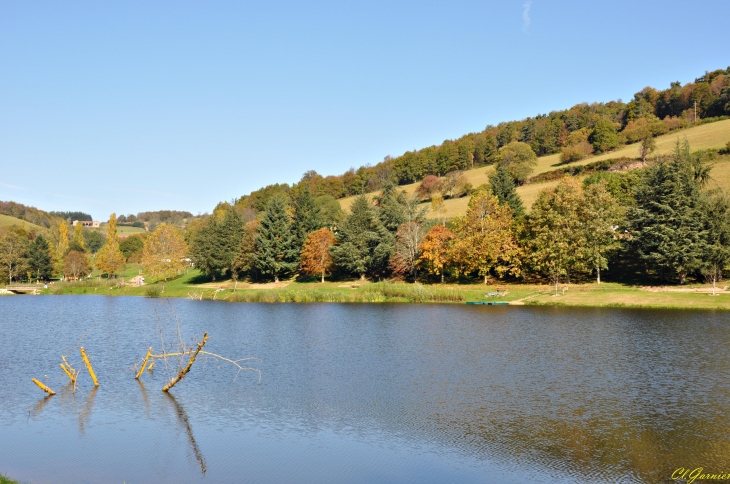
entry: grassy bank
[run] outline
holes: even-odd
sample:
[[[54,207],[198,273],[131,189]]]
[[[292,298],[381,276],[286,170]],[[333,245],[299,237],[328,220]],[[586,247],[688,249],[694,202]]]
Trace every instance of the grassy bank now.
[[[730,291],[718,289],[718,295],[711,296],[711,286],[701,284],[682,286],[637,286],[615,283],[561,285],[557,297],[553,286],[536,284],[418,284],[398,282],[340,281],[322,283],[287,281],[261,284],[243,283],[236,285],[230,280],[215,283],[204,280],[196,269],[173,280],[136,287],[117,284],[121,281],[92,279],[78,282],[56,283],[43,292],[47,294],[85,294],[183,298],[235,302],[260,302],[264,303],[287,302],[305,303],[312,302],[378,303],[382,302],[463,304],[468,301],[505,301],[517,305],[673,308],[730,310]],[[500,291],[500,296],[487,296]],[[136,273],[136,268],[129,271]]]

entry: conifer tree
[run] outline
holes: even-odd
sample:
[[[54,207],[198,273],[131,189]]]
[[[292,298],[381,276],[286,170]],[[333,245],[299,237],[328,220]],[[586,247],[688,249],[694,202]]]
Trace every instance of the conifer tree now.
[[[262,274],[274,277],[275,282],[279,282],[279,278],[293,273],[297,268],[299,260],[299,246],[297,242],[298,236],[293,228],[287,199],[279,194],[271,198],[261,219],[256,240],[257,250],[254,256],[255,265]]]
[[[516,185],[506,168],[500,165],[494,174],[490,175],[489,181],[492,188],[492,192],[497,198],[500,205],[507,205],[512,209],[514,217],[518,217],[524,214],[524,207],[521,199],[516,190]]]
[[[231,274],[235,284],[233,289],[235,290],[239,278],[241,274],[253,275],[255,268],[256,240],[258,233],[259,221],[255,219],[246,223],[243,230],[243,236],[233,263],[233,269]]]
[[[30,268],[38,281],[48,281],[52,275],[53,271],[52,257],[50,244],[48,242],[42,235],[38,235],[30,245],[29,254],[29,262]]]
[[[636,195],[636,206],[631,208],[628,217],[631,223],[629,230],[631,237],[630,244],[647,266],[657,271],[661,280],[675,277],[683,284],[688,274],[702,267],[704,256],[708,253],[706,212],[703,208],[701,189],[703,181],[707,175],[706,168],[691,157],[688,143],[681,147],[678,141],[675,150],[670,157],[648,167],[644,183],[638,189]]]
[[[314,199],[310,193],[309,186],[305,184],[302,190],[294,199],[294,227],[297,233],[298,239],[298,243],[302,246],[307,238],[308,234],[323,227],[319,211]]]
[[[337,266],[359,275],[364,280],[366,274],[381,273],[386,267],[394,245],[393,236],[382,224],[366,195],[360,195],[353,201],[350,214],[341,225],[336,235],[338,243],[329,250]]]
[[[223,209],[217,210],[206,222],[193,233],[190,244],[190,256],[196,266],[205,274],[210,276],[215,281],[217,272],[234,272],[234,263],[243,235],[243,224],[235,209],[230,207]]]

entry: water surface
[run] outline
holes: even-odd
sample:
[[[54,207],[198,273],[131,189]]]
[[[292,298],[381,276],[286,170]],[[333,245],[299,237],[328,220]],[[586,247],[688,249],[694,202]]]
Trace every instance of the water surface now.
[[[173,482],[663,482],[679,467],[700,467],[716,472],[730,472],[730,336],[727,312],[697,311],[380,304],[234,304],[217,302],[92,296],[24,296],[0,298],[0,328],[3,344],[0,384],[0,471],[27,482]],[[189,375],[167,395],[160,390],[173,374],[161,361],[137,383],[133,371],[150,346],[161,349],[161,334],[167,345],[177,339],[172,309],[180,320],[183,341],[190,346],[206,331],[211,335],[206,350],[230,357],[258,356],[262,360],[251,363],[263,374],[243,373],[215,360],[198,360]],[[82,372],[75,394],[58,365],[64,353],[78,363],[77,343],[85,333],[82,343],[89,352],[101,384],[95,391],[88,375]],[[59,393],[47,398],[29,379],[41,379]]]

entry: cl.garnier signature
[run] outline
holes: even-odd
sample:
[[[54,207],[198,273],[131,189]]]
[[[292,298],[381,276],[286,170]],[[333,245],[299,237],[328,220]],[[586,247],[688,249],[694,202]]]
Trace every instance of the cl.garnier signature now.
[[[713,480],[717,481],[730,480],[730,472],[714,473],[705,473],[703,467],[699,467],[692,469],[680,467],[673,472],[671,478],[676,481],[681,481],[690,484],[697,480]]]

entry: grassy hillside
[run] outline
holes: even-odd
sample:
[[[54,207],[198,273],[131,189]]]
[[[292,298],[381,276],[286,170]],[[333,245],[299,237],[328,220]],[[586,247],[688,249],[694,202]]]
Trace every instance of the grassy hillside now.
[[[127,226],[117,225],[117,232],[118,236],[123,238],[134,234],[141,233],[145,233],[146,231],[144,228]],[[107,228],[108,223],[100,223],[100,227],[96,228],[86,229],[89,230],[93,230],[101,232],[102,234],[106,234]]]
[[[39,232],[44,232],[46,229],[37,225],[28,222],[17,218],[5,215],[0,214],[0,227],[9,226],[18,226],[23,227],[27,230],[31,231],[32,230]]]
[[[657,154],[664,154],[669,153],[674,149],[677,139],[689,141],[692,150],[715,148],[722,148],[730,139],[730,120],[724,120],[669,133],[656,138],[657,144]],[[560,165],[559,153],[538,158],[538,164],[533,174],[535,175],[553,170],[561,166],[578,166],[606,159],[622,157],[638,157],[638,144],[631,144],[613,152],[587,158],[569,165]],[[558,180],[521,186],[517,190],[525,205],[529,209],[542,189],[557,185]],[[714,168],[712,174],[716,185],[723,188],[730,189],[730,162],[723,158]],[[474,187],[488,182],[488,176],[495,170],[491,166],[465,171],[464,173]],[[468,202],[468,197],[445,201],[446,212],[445,217],[450,218],[465,212]],[[398,187],[410,195],[415,191],[420,183],[415,183]],[[355,197],[348,197],[338,200],[344,210],[348,210]],[[429,211],[427,218],[436,218],[435,214]]]

